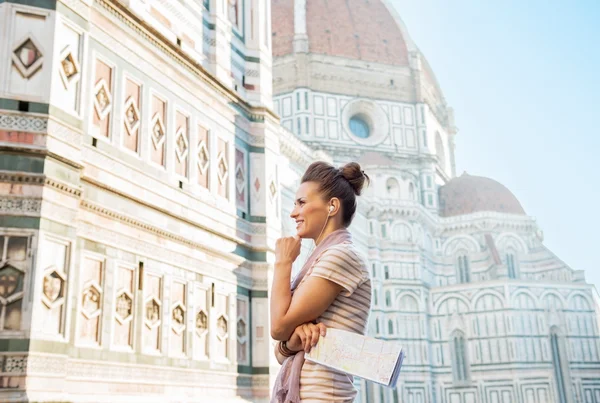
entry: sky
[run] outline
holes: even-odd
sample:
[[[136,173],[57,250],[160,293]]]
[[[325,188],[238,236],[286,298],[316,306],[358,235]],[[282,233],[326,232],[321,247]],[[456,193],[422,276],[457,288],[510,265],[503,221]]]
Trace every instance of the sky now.
[[[600,0],[559,0],[389,0],[397,9],[414,41],[430,63],[449,105],[454,108],[456,124],[459,130],[456,140],[456,171],[493,178],[508,187],[520,201],[527,214],[534,217],[544,234],[544,244],[571,268],[585,271],[586,280],[600,290],[600,261],[596,248],[600,248],[600,178],[594,160],[600,153],[600,130],[596,122],[600,112]]]

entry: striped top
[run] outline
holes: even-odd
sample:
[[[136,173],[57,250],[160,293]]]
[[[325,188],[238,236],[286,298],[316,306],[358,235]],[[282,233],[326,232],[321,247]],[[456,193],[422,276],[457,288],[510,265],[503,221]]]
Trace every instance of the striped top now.
[[[363,259],[351,243],[342,243],[327,249],[316,261],[309,275],[324,278],[342,286],[343,290],[324,313],[316,321],[325,324],[327,328],[335,328],[365,334],[366,330],[371,301],[371,283],[365,263]],[[300,379],[300,398],[302,403],[329,402],[353,402],[356,395],[352,376],[306,360],[303,366]]]

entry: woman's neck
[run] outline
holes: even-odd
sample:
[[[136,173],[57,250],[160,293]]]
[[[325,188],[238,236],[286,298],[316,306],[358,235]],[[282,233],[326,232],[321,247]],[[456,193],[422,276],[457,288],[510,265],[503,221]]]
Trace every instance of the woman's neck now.
[[[336,225],[332,220],[331,223],[330,221],[322,232],[322,234],[315,239],[314,238],[315,244],[317,247],[327,236],[336,231],[342,228],[343,227]]]

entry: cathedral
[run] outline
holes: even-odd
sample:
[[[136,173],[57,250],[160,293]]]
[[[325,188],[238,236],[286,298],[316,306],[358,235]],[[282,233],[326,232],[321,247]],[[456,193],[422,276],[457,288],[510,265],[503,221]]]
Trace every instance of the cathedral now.
[[[600,298],[596,289],[544,245],[542,230],[511,191],[491,178],[456,172],[454,149],[458,128],[433,71],[388,0],[0,0],[0,402],[133,403],[268,402],[278,368],[269,331],[269,290],[276,238],[294,234],[293,220],[289,218],[300,177],[310,163],[319,159],[338,165],[357,160],[373,181],[358,204],[357,215],[350,229],[370,268],[373,285],[369,335],[402,343],[406,356],[398,385],[393,389],[356,379],[357,403],[600,403]],[[305,240],[298,267],[311,248]]]

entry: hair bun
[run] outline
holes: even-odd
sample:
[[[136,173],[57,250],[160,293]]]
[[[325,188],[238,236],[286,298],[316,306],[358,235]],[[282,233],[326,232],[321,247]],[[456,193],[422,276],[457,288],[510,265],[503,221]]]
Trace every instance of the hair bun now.
[[[369,177],[362,170],[359,164],[355,162],[350,162],[339,169],[342,175],[351,185],[355,193],[358,197],[361,193],[366,180],[369,184]]]

